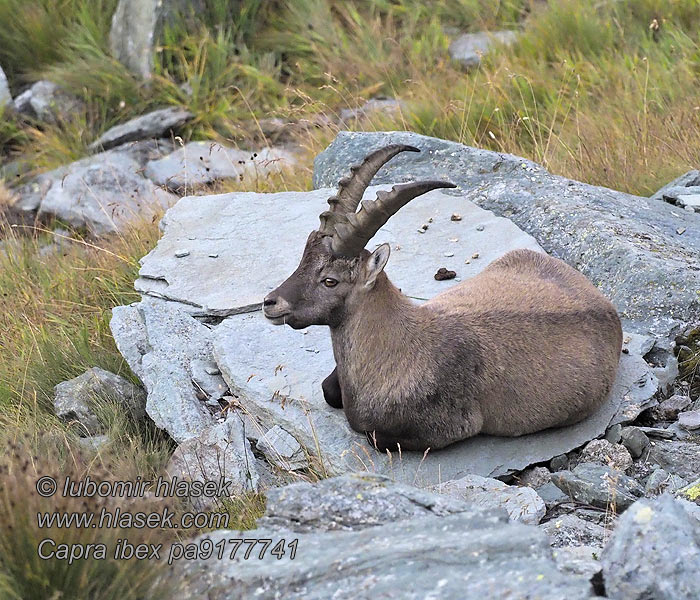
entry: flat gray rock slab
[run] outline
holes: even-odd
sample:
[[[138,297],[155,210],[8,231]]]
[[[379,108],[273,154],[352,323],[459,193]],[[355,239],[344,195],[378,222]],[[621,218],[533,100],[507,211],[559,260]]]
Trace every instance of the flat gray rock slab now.
[[[178,107],[170,107],[156,110],[111,128],[88,147],[92,150],[106,150],[129,142],[163,137],[173,130],[175,131],[194,118],[193,114],[186,110]]]
[[[480,63],[482,58],[494,45],[499,44],[512,45],[517,39],[517,31],[504,30],[504,31],[466,33],[459,36],[450,43],[449,50],[450,57],[454,60],[459,62],[466,68],[470,68],[477,67]]]
[[[265,179],[270,175],[296,163],[294,156],[288,151],[278,148],[263,148],[256,151],[248,151],[224,146],[212,141],[189,142],[184,147],[161,159],[149,162],[144,174],[157,184],[179,193],[185,193],[224,179],[240,179],[252,184]]]
[[[367,470],[388,474],[399,481],[424,485],[431,485],[472,474],[495,477],[547,460],[576,448],[603,434],[622,402],[628,401],[639,388],[638,381],[649,373],[649,367],[639,355],[622,354],[618,376],[609,400],[594,415],[575,425],[516,438],[479,436],[426,455],[414,451],[388,457],[373,450],[362,435],[351,430],[343,412],[326,405],[320,384],[335,366],[328,330],[320,327],[297,330],[269,325],[260,312],[229,317],[211,331],[214,357],[231,390],[245,409],[268,429],[278,424],[298,440],[308,453],[317,457],[327,475],[350,471]]]
[[[160,224],[165,233],[156,248],[143,258],[136,289],[142,293],[184,303],[193,307],[194,314],[225,316],[253,310],[260,306],[263,297],[291,274],[297,266],[308,234],[319,226],[318,214],[327,209],[327,198],[335,193],[334,188],[308,192],[288,192],[272,194],[238,193],[199,197],[184,197],[167,213]],[[521,248],[540,249],[534,239],[520,230],[507,219],[498,217],[459,196],[433,191],[411,202],[394,216],[367,245],[371,248],[383,242],[391,243],[392,253],[386,271],[391,279],[406,294],[417,299],[428,299],[458,282],[475,275],[491,262],[512,249]],[[457,278],[450,281],[435,281],[434,274],[441,267],[456,271]],[[378,190],[391,188],[386,185],[369,188],[364,197],[374,198]],[[454,212],[463,216],[461,221],[450,220]],[[423,234],[417,231],[424,224],[429,226]]]
[[[183,586],[172,597],[181,599],[205,597],[211,600],[224,600],[232,597],[268,599],[309,600],[367,600],[381,598],[463,600],[503,599],[578,600],[594,598],[588,578],[559,572],[544,534],[533,527],[517,523],[504,523],[501,518],[488,518],[468,511],[442,516],[433,515],[388,522],[378,526],[348,531],[301,531],[263,526],[246,532],[216,531],[205,536],[215,545],[226,545],[231,538],[272,539],[271,547],[283,540],[284,556],[278,558],[268,551],[261,559],[243,560],[243,552],[229,560],[230,544],[224,561],[217,557],[174,564],[171,577]],[[293,540],[297,547],[293,557],[287,544]]]
[[[314,169],[314,188],[332,186],[370,151],[391,143],[411,144],[421,149],[421,153],[407,153],[390,161],[373,180],[375,184],[423,179],[447,178],[458,185],[462,194],[481,207],[507,217],[536,238],[545,250],[581,271],[614,303],[625,323],[625,330],[667,337],[677,325],[700,322],[700,215],[666,203],[586,184],[550,174],[543,167],[525,159],[407,132],[340,132],[334,142],[316,158]]]

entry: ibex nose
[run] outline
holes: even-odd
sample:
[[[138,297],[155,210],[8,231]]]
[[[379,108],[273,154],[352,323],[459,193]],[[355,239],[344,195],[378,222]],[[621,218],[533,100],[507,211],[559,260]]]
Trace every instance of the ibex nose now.
[[[276,298],[270,296],[266,296],[264,299],[263,304],[264,307],[268,307],[273,306],[275,305],[277,301]]]

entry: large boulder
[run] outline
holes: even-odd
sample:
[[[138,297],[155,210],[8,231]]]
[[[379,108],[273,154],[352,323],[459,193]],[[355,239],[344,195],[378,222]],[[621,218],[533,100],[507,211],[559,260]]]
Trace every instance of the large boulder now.
[[[433,484],[472,474],[495,478],[570,451],[603,434],[613,419],[632,419],[651,400],[659,385],[641,355],[635,336],[630,336],[610,400],[592,416],[576,425],[516,438],[479,436],[427,455],[413,452],[387,456],[371,449],[363,436],[351,430],[342,411],[331,409],[322,398],[321,382],[335,366],[327,328],[313,327],[303,330],[271,326],[258,311],[262,298],[296,268],[307,234],[318,226],[318,217],[333,189],[272,194],[241,193],[182,198],[162,219],[163,238],[142,261],[136,288],[144,297],[139,304],[114,308],[111,326],[117,345],[149,393],[147,409],[153,420],[179,442],[192,438],[217,419],[206,393],[194,384],[196,365],[214,362],[228,389],[217,391],[217,398],[230,395],[246,418],[268,460],[284,468],[297,469],[307,460],[312,469],[329,475],[364,469],[391,474],[396,480]],[[409,296],[420,302],[481,271],[487,264],[514,248],[540,249],[535,241],[508,220],[476,206],[463,195],[447,195],[436,190],[406,205],[369,243],[390,242],[393,254],[386,269],[390,278]],[[457,272],[455,280],[437,281],[433,276],[441,266]],[[368,189],[367,196],[372,198],[381,186]],[[461,221],[450,218],[459,212]]]
[[[697,258],[700,253],[700,216],[666,203],[586,184],[550,174],[543,167],[522,158],[407,132],[340,132],[332,144],[315,159],[313,184],[318,188],[334,185],[347,171],[348,165],[357,163],[370,151],[389,143],[412,144],[423,151],[388,163],[373,180],[375,184],[426,179],[446,178],[457,184],[467,200],[508,218],[536,238],[546,251],[564,260],[585,274],[616,306],[629,332],[667,336],[679,324],[700,322],[700,273]]]
[[[18,189],[19,199],[15,209],[26,215],[38,214],[39,218],[58,218],[76,228],[84,227],[94,236],[121,231],[127,225],[151,220],[176,201],[176,197],[163,190],[141,175],[142,165],[140,151],[129,148],[118,148],[113,150],[95,155],[39,175]]]
[[[663,495],[654,500],[641,500],[635,503],[620,519],[601,557],[606,592],[609,597],[618,600],[689,600],[698,598],[698,574],[700,570],[700,524],[688,514],[679,501],[668,495]]]
[[[205,535],[214,545],[226,546],[226,560],[218,560],[218,556],[174,563],[172,575],[184,585],[175,598],[207,597],[211,600],[230,598],[233,589],[236,597],[268,599],[279,598],[294,600],[402,598],[406,600],[432,598],[469,600],[482,598],[576,600],[594,597],[588,578],[558,572],[545,535],[534,527],[508,522],[504,514],[454,501],[392,483],[389,479],[358,475],[313,484],[298,484],[276,491],[258,528],[247,532],[218,531]],[[230,560],[231,538],[272,539],[267,551],[260,556],[261,545],[253,548],[255,559],[244,560],[244,547]],[[206,538],[200,537],[193,544],[199,544]]]

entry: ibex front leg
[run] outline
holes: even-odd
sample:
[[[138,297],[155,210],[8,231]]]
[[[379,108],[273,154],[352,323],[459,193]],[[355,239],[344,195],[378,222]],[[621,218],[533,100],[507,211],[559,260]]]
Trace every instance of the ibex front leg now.
[[[342,393],[337,374],[337,366],[332,372],[322,383],[322,388],[325,400],[332,407],[338,409],[343,408]]]

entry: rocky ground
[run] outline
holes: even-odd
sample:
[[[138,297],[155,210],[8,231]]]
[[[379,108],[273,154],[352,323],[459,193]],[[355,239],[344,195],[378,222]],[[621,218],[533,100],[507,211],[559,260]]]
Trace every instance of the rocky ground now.
[[[136,286],[142,301],[114,308],[111,326],[117,345],[145,390],[98,368],[56,387],[55,410],[60,417],[80,425],[86,449],[108,443],[89,404],[95,394],[120,400],[137,419],[150,418],[179,444],[168,466],[169,474],[196,480],[228,478],[234,494],[267,491],[267,512],[247,537],[298,539],[297,557],[256,561],[195,561],[175,575],[187,587],[181,598],[208,593],[210,598],[226,598],[231,586],[265,597],[311,598],[384,596],[459,598],[496,595],[506,598],[696,598],[700,553],[700,406],[677,376],[676,346],[700,319],[696,292],[700,287],[698,215],[678,204],[695,190],[692,173],[650,198],[641,198],[556,177],[530,161],[407,133],[342,133],[315,161],[314,191],[177,197],[192,188],[204,193],[211,182],[294,159],[292,152],[269,150],[239,161],[237,150],[197,142],[176,150],[168,141],[142,140],[164,132],[141,121],[131,134],[126,126],[113,138],[125,143],[38,178],[17,191],[23,220],[50,211],[101,236],[128,223],[129,210],[107,216],[99,201],[115,197],[135,214],[144,215],[144,197],[171,207],[161,222],[162,239],[142,261]],[[373,147],[397,141],[418,146],[422,154],[393,162],[378,174],[368,196],[391,183],[424,177],[452,179],[459,187],[448,193],[435,191],[406,206],[374,239],[392,245],[388,274],[417,303],[476,273],[510,249],[525,247],[558,255],[583,272],[613,299],[623,319],[625,332],[617,382],[607,404],[579,425],[512,439],[479,436],[438,452],[383,455],[372,450],[322,398],[320,383],[334,365],[327,331],[269,327],[258,311],[260,299],[295,267],[298,253],[339,177]],[[432,276],[440,267],[456,271],[456,279],[441,281]],[[215,541],[234,535],[225,531],[208,534]],[[136,187],[133,195],[119,195],[124,184]],[[80,185],[96,193],[81,197]]]

